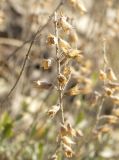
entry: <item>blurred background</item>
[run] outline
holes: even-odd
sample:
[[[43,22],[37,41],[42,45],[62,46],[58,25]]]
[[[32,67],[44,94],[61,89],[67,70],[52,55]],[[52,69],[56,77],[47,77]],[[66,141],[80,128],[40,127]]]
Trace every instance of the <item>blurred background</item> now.
[[[0,0],[0,100],[1,104],[0,111],[0,160],[48,160],[55,151],[57,135],[60,127],[60,118],[59,114],[52,119],[48,117],[47,112],[49,108],[57,103],[58,95],[56,89],[52,89],[44,90],[34,86],[34,81],[40,80],[43,81],[54,82],[54,78],[56,77],[56,66],[54,63],[48,70],[44,70],[41,60],[49,58],[53,59],[55,55],[53,47],[48,47],[46,43],[48,33],[54,33],[54,25],[52,21],[50,21],[45,29],[39,34],[37,36],[32,47],[23,73],[17,85],[9,97],[8,94],[15,83],[19,75],[32,38],[35,32],[46,23],[50,15],[59,3],[59,0],[26,0]],[[111,67],[118,80],[119,76],[119,0],[80,0],[87,10],[88,11],[84,14],[70,6],[68,0],[66,0],[57,13],[65,15],[75,31],[77,36],[76,43],[71,45],[83,51],[84,61],[79,64],[74,62],[72,64],[73,73],[69,84],[68,89],[74,86],[78,81],[84,88],[80,94],[76,95],[65,95],[64,102],[65,121],[70,122],[73,127],[83,130],[85,142],[80,137],[77,141],[77,145],[73,147],[76,155],[72,160],[119,160],[119,153],[118,149],[119,145],[119,124],[117,123],[113,125],[113,129],[110,134],[104,134],[98,142],[92,139],[94,136],[91,131],[95,123],[98,106],[97,104],[92,104],[94,100],[95,92],[102,92],[101,86],[102,84],[99,79],[99,70],[103,68],[103,39],[106,39],[106,55],[109,67]],[[111,115],[114,104],[107,98],[104,103],[102,114]],[[59,153],[58,160],[66,160],[65,156]],[[26,42],[24,46],[22,44]]]

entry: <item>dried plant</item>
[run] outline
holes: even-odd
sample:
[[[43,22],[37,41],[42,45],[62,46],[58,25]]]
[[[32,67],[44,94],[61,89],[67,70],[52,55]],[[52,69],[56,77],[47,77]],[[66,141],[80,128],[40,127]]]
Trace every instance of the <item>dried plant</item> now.
[[[2,0],[0,4],[1,9],[0,13],[0,34],[5,32],[1,30],[8,30],[8,38],[0,37],[1,53],[4,51],[5,55],[0,54],[0,82],[1,90],[5,88],[5,96],[0,90],[0,107],[1,111],[0,126],[0,160],[17,160],[34,159],[45,160],[49,159],[54,160],[68,159],[79,160],[103,160],[107,159],[114,160],[119,158],[118,149],[119,144],[118,142],[119,98],[118,70],[113,64],[114,57],[110,46],[118,40],[118,14],[119,7],[115,5],[117,1],[110,0],[92,1],[87,5],[80,0],[68,0],[52,1],[54,0],[40,1],[31,0],[28,2],[23,2],[24,8],[19,4],[23,1],[14,3],[13,0]],[[22,29],[22,35],[14,32],[14,28],[12,21],[9,26],[7,15],[10,11],[11,16],[21,17],[20,22],[16,20],[16,27],[20,25]],[[7,53],[10,48],[11,51],[13,46],[18,46],[13,52]],[[19,35],[18,40],[9,35],[12,32],[15,36]],[[118,50],[114,48],[114,54]],[[28,11],[24,11],[27,7]],[[12,31],[9,32],[9,31],[12,27]],[[27,34],[28,39],[25,38]],[[6,89],[7,84],[9,88]],[[28,7],[30,4],[32,7]],[[11,75],[13,71],[13,77]],[[117,59],[119,58],[117,54]]]

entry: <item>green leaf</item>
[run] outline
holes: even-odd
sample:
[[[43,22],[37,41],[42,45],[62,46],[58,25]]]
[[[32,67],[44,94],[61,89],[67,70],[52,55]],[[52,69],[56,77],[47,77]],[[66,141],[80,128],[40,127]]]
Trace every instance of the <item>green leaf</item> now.
[[[80,123],[84,118],[84,113],[82,112],[80,112],[77,117],[76,120],[76,124]]]
[[[2,116],[1,118],[0,127],[0,131],[1,139],[10,138],[13,134],[13,122],[10,116],[6,111]]]
[[[42,160],[43,158],[43,144],[41,142],[38,146],[38,160]]]

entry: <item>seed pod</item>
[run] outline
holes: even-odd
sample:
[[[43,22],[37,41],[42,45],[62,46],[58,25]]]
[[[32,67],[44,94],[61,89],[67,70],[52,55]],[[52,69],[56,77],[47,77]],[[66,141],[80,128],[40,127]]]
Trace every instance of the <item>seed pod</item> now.
[[[78,58],[78,57],[82,58],[83,56],[79,53],[82,53],[82,51],[75,49],[70,49],[67,53],[63,53],[69,58]]]
[[[47,38],[47,44],[50,46],[56,44],[57,44],[57,39],[54,35],[50,34],[49,34]]]
[[[83,133],[79,128],[76,132],[76,136],[79,137],[83,137]]]
[[[104,81],[104,79],[105,81],[107,77],[105,72],[101,70],[100,69],[99,75],[99,79]]]
[[[61,27],[62,28],[64,32],[68,32],[72,27],[66,20],[66,17],[62,16],[58,21],[58,24],[57,22],[59,29]]]
[[[117,80],[117,79],[114,73],[111,68],[108,68],[106,72],[107,76],[108,79],[111,80]]]
[[[70,123],[68,123],[67,126],[67,134],[70,136],[75,137],[76,135],[76,131],[72,128]]]
[[[60,84],[62,86],[64,86],[66,84],[67,80],[65,76],[61,74],[58,76],[59,85]]]
[[[79,87],[77,85],[71,88],[65,92],[65,95],[74,96],[80,94]]]
[[[51,107],[52,108],[47,111],[49,112],[47,112],[50,118],[53,118],[59,110],[60,108],[60,106],[59,105],[55,105]]]
[[[74,153],[70,146],[63,143],[63,148],[65,155],[67,158],[71,158],[74,154]]]
[[[104,90],[106,94],[106,96],[111,96],[113,92],[113,90],[109,88],[104,86]]]
[[[71,48],[68,42],[60,38],[59,41],[59,46],[63,52],[66,52]]]
[[[64,144],[68,145],[75,144],[74,140],[73,142],[69,137],[66,136],[63,136],[61,139]]]
[[[111,131],[111,127],[110,126],[106,124],[107,125],[104,125],[98,128],[97,130],[102,133],[107,133]]]
[[[35,87],[41,89],[48,89],[52,87],[53,85],[54,84],[50,83],[38,80],[39,81],[35,81]]]
[[[65,68],[64,66],[63,75],[68,78],[71,72],[71,67],[66,66]]]
[[[51,68],[52,61],[50,60],[52,59],[43,59],[41,63],[41,66],[45,69],[43,70],[47,70]]]
[[[67,135],[67,127],[65,125],[61,124],[60,132],[61,136],[62,137]]]

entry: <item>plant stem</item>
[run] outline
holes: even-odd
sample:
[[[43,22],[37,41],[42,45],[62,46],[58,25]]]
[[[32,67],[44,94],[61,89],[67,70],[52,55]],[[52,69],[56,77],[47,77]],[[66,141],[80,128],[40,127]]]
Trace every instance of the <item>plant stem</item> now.
[[[56,48],[56,55],[57,69],[57,75],[58,77],[61,73],[60,58],[59,59],[60,56],[58,42],[59,37],[58,33],[57,22],[57,14],[55,11],[55,34],[57,39]],[[59,104],[61,112],[62,122],[64,125],[64,114],[62,100],[62,88],[59,82],[58,81],[58,86],[59,100]]]

